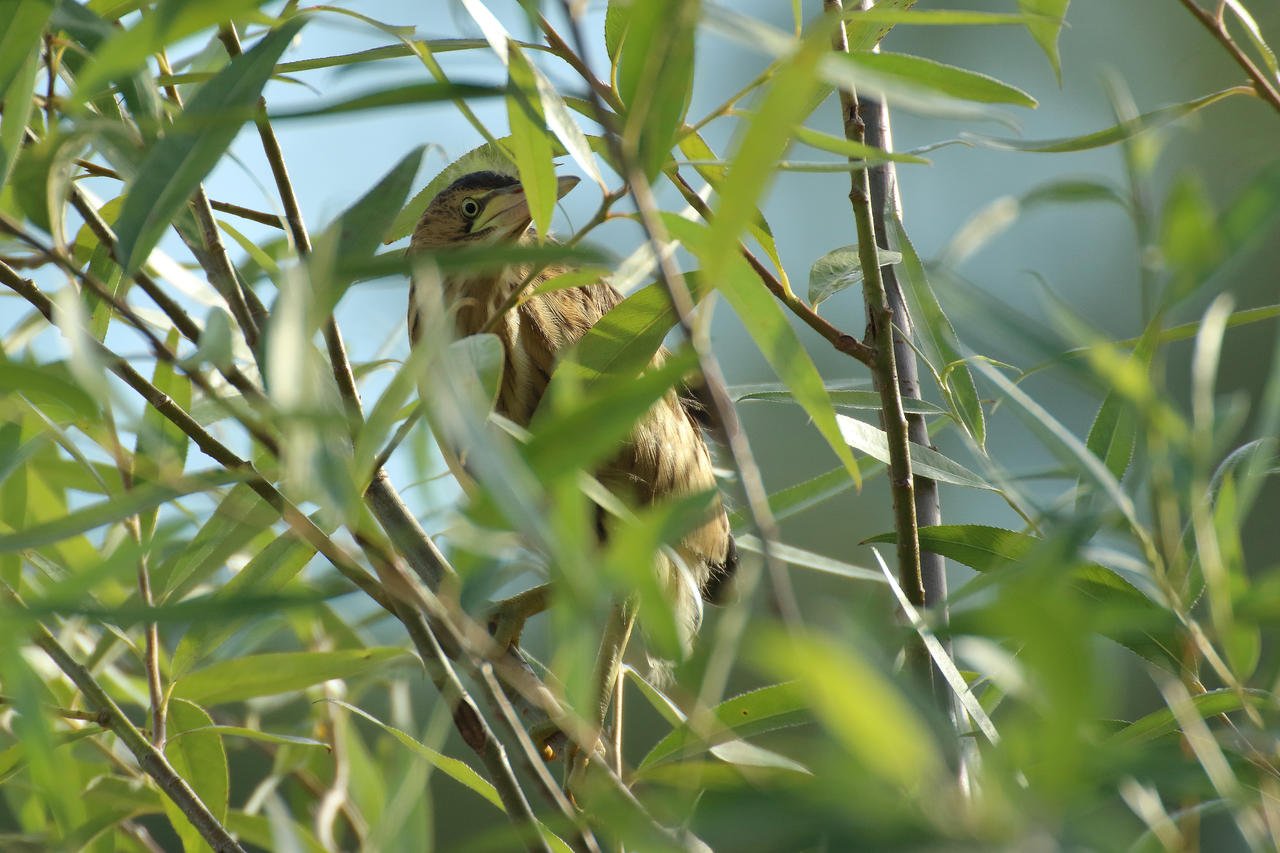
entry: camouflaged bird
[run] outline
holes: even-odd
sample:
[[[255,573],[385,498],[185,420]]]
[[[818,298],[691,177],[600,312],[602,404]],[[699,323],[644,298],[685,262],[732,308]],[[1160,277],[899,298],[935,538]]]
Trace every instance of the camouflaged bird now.
[[[456,273],[442,280],[444,306],[452,315],[458,339],[485,331],[496,333],[504,349],[503,374],[496,402],[496,412],[523,426],[528,426],[554,371],[558,356],[576,343],[622,297],[611,285],[601,282],[536,294],[530,292],[542,281],[566,271],[562,268],[547,268],[526,282],[530,269],[509,266],[498,272]],[[716,485],[709,451],[695,416],[696,405],[671,390],[637,423],[614,457],[594,473],[614,493],[640,507],[672,497],[714,490]],[[522,185],[514,175],[485,169],[460,176],[432,199],[413,232],[409,253],[450,247],[499,245],[531,240],[531,216]],[[702,598],[713,601],[737,567],[737,553],[723,506],[717,497],[708,519],[674,546],[676,560],[666,553],[656,558],[656,568],[686,643],[701,624]],[[409,308],[409,333],[415,345],[420,335],[419,303],[411,286]],[[514,290],[523,284],[526,292],[518,305],[494,322],[494,313],[509,304]],[[576,177],[559,177],[556,194],[561,197],[579,182]],[[600,535],[606,538],[608,525],[603,510],[597,510]],[[661,349],[653,363],[658,364],[668,353]]]

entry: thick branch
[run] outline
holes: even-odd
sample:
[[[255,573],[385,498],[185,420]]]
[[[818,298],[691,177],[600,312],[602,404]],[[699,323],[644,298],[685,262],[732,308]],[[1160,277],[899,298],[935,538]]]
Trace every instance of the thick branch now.
[[[893,308],[889,302],[878,256],[873,219],[870,180],[864,168],[851,171],[850,201],[858,235],[859,255],[864,276],[864,292],[870,337],[876,350],[873,378],[881,397],[881,420],[887,436],[890,457],[889,476],[893,497],[898,546],[899,582],[911,602],[917,606],[924,605],[914,488],[909,451],[908,426],[899,389],[898,367],[893,338]],[[860,144],[866,144],[865,124],[859,114],[855,93],[841,88],[839,95],[846,138]],[[928,655],[921,644],[913,644],[911,656],[917,669],[926,680],[930,674]],[[842,22],[835,31],[834,49],[839,52],[849,51]],[[838,16],[842,13],[841,0],[824,0],[825,10]]]

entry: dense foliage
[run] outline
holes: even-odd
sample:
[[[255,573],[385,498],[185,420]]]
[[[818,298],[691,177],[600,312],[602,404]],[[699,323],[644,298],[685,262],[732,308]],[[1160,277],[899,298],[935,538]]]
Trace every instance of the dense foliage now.
[[[6,850],[773,850],[934,849],[1263,850],[1280,848],[1277,503],[1280,397],[1276,291],[1249,278],[1280,222],[1280,158],[1272,141],[1238,193],[1214,185],[1215,157],[1170,179],[1162,164],[1192,116],[1210,126],[1232,108],[1280,130],[1279,16],[1242,1],[1157,3],[1228,64],[1233,85],[1172,103],[1135,103],[1121,79],[1106,77],[1114,115],[1044,141],[989,130],[1037,104],[1028,87],[894,49],[901,30],[997,31],[1011,45],[1035,44],[1056,76],[1068,0],[1009,0],[999,11],[963,11],[910,1],[794,3],[792,30],[730,3],[610,0],[604,14],[581,3],[448,4],[471,38],[428,39],[350,8],[236,0],[2,0],[0,25],[0,846]],[[337,172],[359,155],[328,140],[337,123],[423,107],[466,120],[478,148],[466,164],[503,164],[520,174],[540,239],[556,224],[556,171],[577,173],[599,207],[576,229],[510,249],[404,255],[404,240],[442,181],[429,179],[430,133],[336,216],[308,222],[276,127],[309,126]],[[546,286],[569,287],[604,276],[628,296],[561,362],[529,431],[490,414],[503,351],[492,334],[452,342],[441,316],[411,351],[401,324],[374,341],[362,321],[375,292],[437,277],[518,264],[572,268]],[[654,401],[682,381],[705,387],[743,562],[732,601],[711,613],[688,656],[652,572],[654,555],[698,521],[705,499],[626,508],[588,475]],[[1034,318],[965,277],[961,265],[1028,211],[1121,214],[1137,240],[1101,289],[1139,320],[1125,332],[1038,279],[1044,314]],[[1015,157],[1106,149],[1123,164],[1124,179],[1060,178],[971,211],[935,258],[921,257],[892,186],[926,174],[935,150]],[[589,741],[595,657],[614,602],[640,601],[641,646],[675,664],[668,680],[628,657],[614,757],[571,773],[573,747],[546,763],[538,750],[549,731]],[[837,235],[830,252],[793,269],[768,194],[818,172],[841,220],[817,222],[818,202],[787,209],[788,226]],[[495,653],[484,627],[489,602],[550,579],[552,606],[526,632],[522,657]],[[914,150],[893,152],[868,97],[952,129]],[[811,542],[783,521],[851,504],[885,528],[862,548],[852,525],[829,513]],[[335,21],[380,45],[316,56],[308,35]],[[702,65],[709,38],[752,52],[763,71]],[[373,88],[324,92],[333,69],[367,73],[390,62],[398,71]],[[773,406],[801,413],[786,431],[744,428],[736,413]],[[726,386],[718,358],[757,361],[774,382]],[[771,482],[797,446],[819,455],[829,471]],[[268,201],[218,195],[232,168],[248,170]],[[1268,353],[1239,364],[1236,337],[1262,329]],[[705,109],[694,92],[712,74],[732,97]],[[596,535],[596,502],[617,516],[605,542]],[[918,497],[940,483],[950,520]],[[950,560],[951,595],[928,569]],[[665,340],[669,368],[644,370]],[[918,369],[922,394],[896,385]]]

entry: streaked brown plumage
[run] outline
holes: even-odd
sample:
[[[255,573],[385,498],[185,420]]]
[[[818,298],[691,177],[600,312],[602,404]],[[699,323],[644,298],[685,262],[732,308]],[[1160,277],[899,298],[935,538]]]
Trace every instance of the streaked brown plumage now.
[[[490,320],[530,272],[522,268],[507,268],[498,273],[448,277],[443,281],[444,303],[453,316],[458,338],[489,330],[497,334],[505,349],[504,372],[496,403],[498,413],[527,427],[550,380],[558,354],[574,344],[622,297],[605,282],[532,295],[491,326]],[[672,391],[659,400],[636,426],[616,456],[595,473],[601,482],[617,494],[641,506],[670,497],[715,489],[711,458],[691,406]],[[490,245],[529,239],[530,217],[523,189],[514,176],[483,170],[460,177],[431,201],[412,235],[410,252],[462,245]],[[701,596],[710,600],[736,568],[737,556],[725,511],[718,499],[709,520],[682,539],[675,548],[683,568],[664,556],[657,559],[659,575],[687,638],[697,629],[701,618]],[[418,304],[411,288],[409,310],[410,337],[416,343],[419,335]],[[563,269],[546,269],[525,285],[530,289]],[[577,183],[577,178],[561,177],[557,188],[561,197]],[[655,356],[655,364],[665,357],[665,349]]]

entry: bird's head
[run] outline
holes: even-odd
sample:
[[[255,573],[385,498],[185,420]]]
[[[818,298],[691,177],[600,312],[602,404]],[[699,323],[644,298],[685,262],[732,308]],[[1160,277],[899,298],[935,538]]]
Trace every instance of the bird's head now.
[[[494,171],[477,171],[462,176],[436,195],[425,210],[414,231],[411,243],[412,249],[429,249],[470,244],[491,244],[518,240],[529,228],[532,220],[524,189],[516,177]],[[579,179],[573,176],[562,176],[557,181],[557,198],[562,197],[578,183]]]

